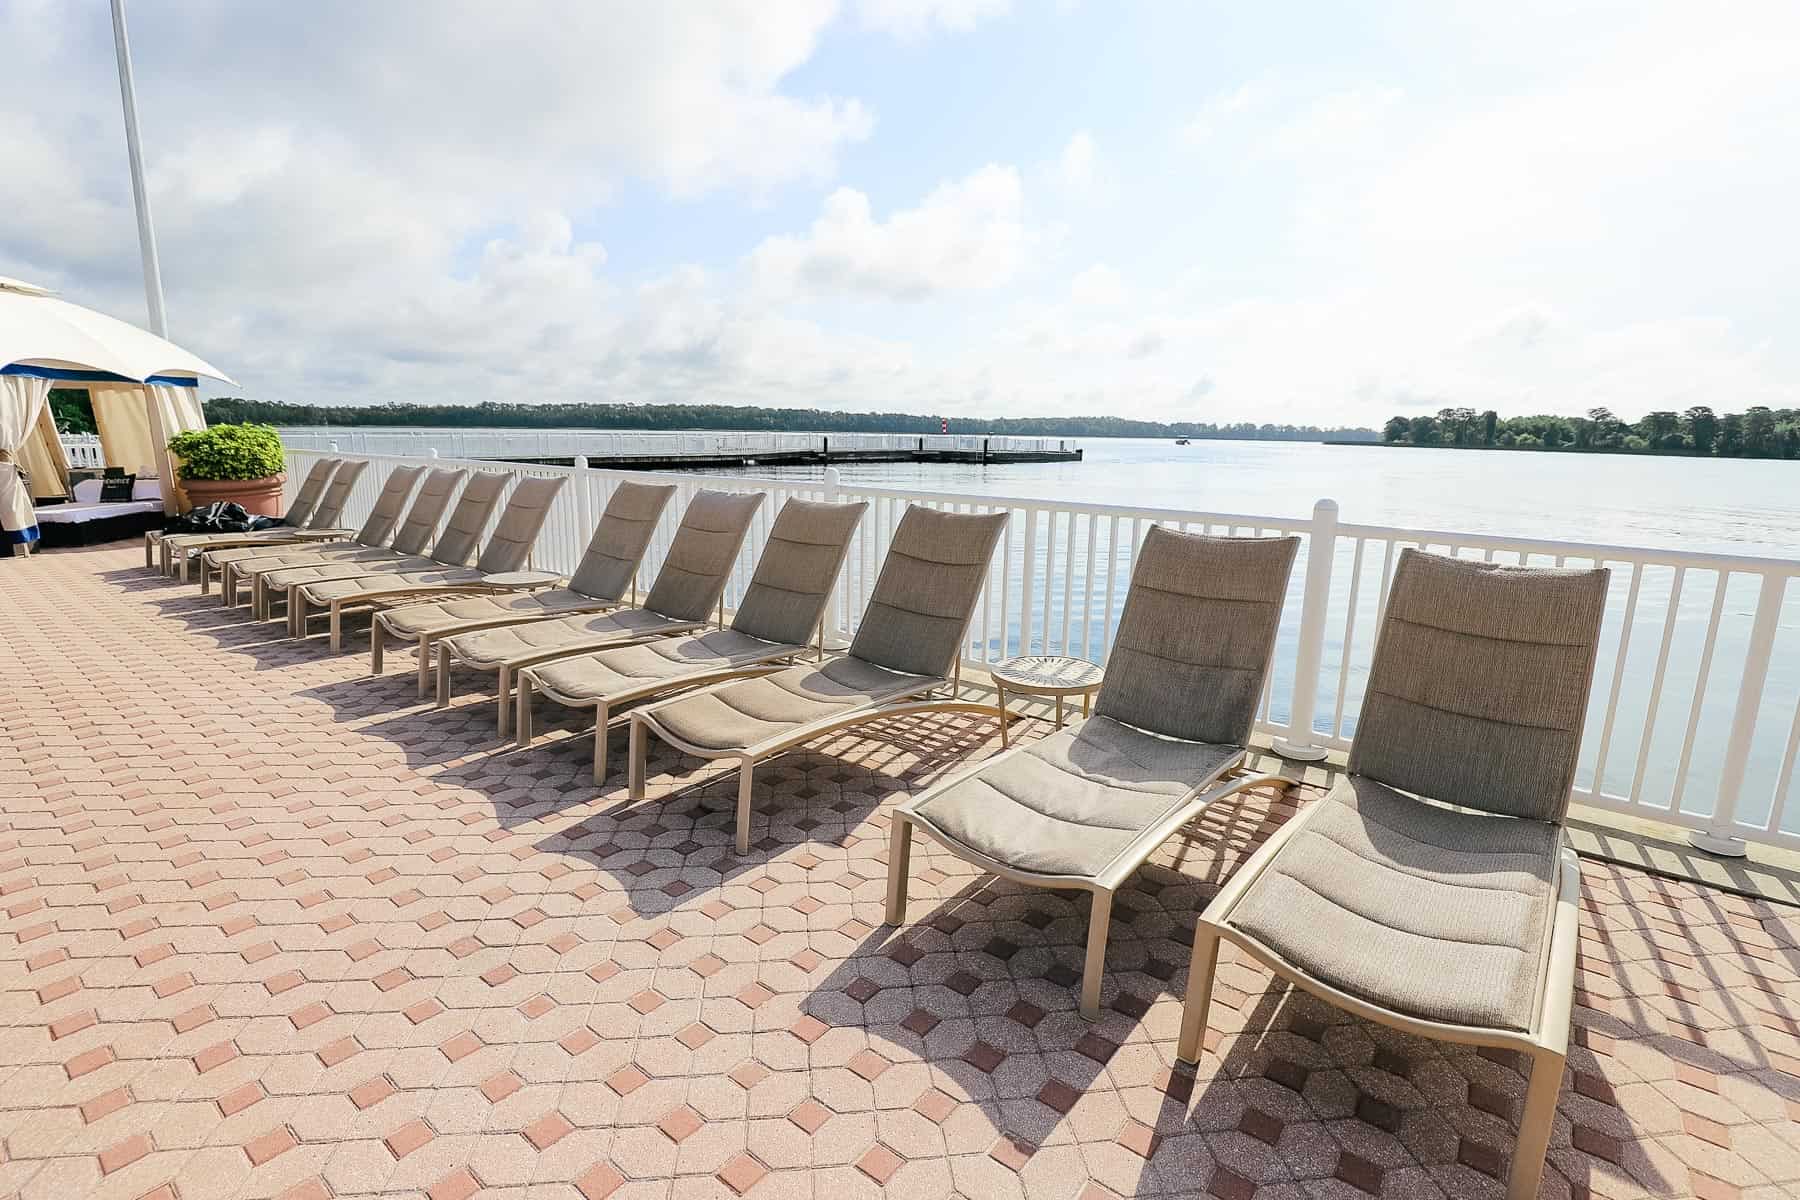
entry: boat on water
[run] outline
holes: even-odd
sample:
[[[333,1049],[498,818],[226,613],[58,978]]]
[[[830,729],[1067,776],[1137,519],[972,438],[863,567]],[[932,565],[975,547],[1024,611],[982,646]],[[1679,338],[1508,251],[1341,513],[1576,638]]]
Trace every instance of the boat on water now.
[[[1175,439],[1175,444],[1181,446],[1186,446],[1191,444],[1191,440],[1184,437]]]

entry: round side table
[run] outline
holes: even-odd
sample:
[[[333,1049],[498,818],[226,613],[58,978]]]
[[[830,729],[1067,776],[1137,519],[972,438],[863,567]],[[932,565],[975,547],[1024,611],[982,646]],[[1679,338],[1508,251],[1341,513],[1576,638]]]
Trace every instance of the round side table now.
[[[1081,695],[1083,716],[1089,714],[1093,697],[1100,687],[1104,676],[1103,667],[1086,660],[1067,656],[1024,656],[1003,661],[989,670],[996,688],[1003,729],[1010,715],[1007,706],[1007,693],[1054,697],[1056,727],[1064,726],[1064,697]]]

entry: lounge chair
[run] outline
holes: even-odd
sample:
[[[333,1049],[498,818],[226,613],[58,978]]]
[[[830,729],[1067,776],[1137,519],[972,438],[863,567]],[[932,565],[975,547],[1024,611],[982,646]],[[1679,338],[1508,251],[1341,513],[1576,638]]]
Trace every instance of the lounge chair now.
[[[739,762],[735,844],[739,854],[748,854],[754,768],[759,762],[836,730],[896,715],[936,710],[998,713],[992,705],[958,702],[961,649],[1007,513],[964,514],[910,506],[898,524],[863,619],[846,655],[815,665],[794,666],[761,677],[730,682],[635,710],[630,716],[629,779],[632,799],[643,798],[648,735],[653,732],[683,751],[708,759],[731,758]],[[950,700],[921,698],[948,683],[952,687]]]
[[[457,558],[433,552],[434,565],[426,569],[378,568],[353,577],[305,583],[290,590],[289,609],[294,618],[295,636],[306,636],[309,605],[328,610],[331,650],[342,650],[344,616],[350,612],[404,605],[459,594],[512,591],[544,586],[544,577],[525,571],[549,510],[569,477],[560,476],[526,477],[518,481],[474,565],[460,566]]]
[[[423,570],[446,566],[463,567],[473,560],[482,533],[509,480],[502,473],[435,470],[428,474],[391,548],[364,554],[350,554],[346,560],[325,556],[260,574],[255,583],[262,591],[261,615],[271,620],[277,596],[285,600],[290,637],[304,634],[306,615],[296,599],[302,586],[386,571]],[[446,521],[443,514],[448,504],[446,485],[451,492],[462,479],[467,479]],[[445,521],[441,535],[437,529],[439,520]]]
[[[1566,1056],[1578,938],[1579,863],[1563,834],[1608,588],[1608,571],[1504,567],[1405,550],[1399,560],[1347,769],[1326,797],[1283,825],[1227,882],[1198,921],[1177,1056],[1196,1063],[1205,1031],[1220,939],[1227,940],[1282,978],[1342,1009],[1416,1036],[1523,1052],[1532,1065],[1506,1193],[1513,1200],[1536,1196]]]
[[[333,458],[320,458],[312,466],[283,517],[284,527],[291,528],[305,525],[311,518],[330,479],[343,460]],[[170,534],[160,530],[150,530],[144,534],[146,568],[159,568],[162,574],[169,575],[172,569],[171,557],[167,543],[168,539],[179,539],[185,542],[213,537],[243,536],[236,534]]]
[[[1080,1012],[1097,1019],[1111,911],[1115,895],[1159,847],[1209,805],[1251,787],[1286,783],[1279,775],[1239,775],[1273,648],[1298,538],[1206,537],[1152,526],[1141,548],[1093,715],[1029,745],[1017,746],[923,793],[895,810],[890,836],[887,924],[905,921],[911,836],[915,826],[956,856],[1010,880],[1044,888],[1085,890],[1092,894]]]
[[[452,663],[498,674],[498,732],[506,735],[512,713],[512,680],[516,670],[548,659],[650,638],[688,633],[705,626],[719,603],[754,514],[767,498],[762,492],[732,493],[704,490],[694,495],[642,607],[592,615],[576,615],[461,634],[437,640],[438,705],[448,705]]]
[[[276,572],[294,568],[420,559],[429,548],[451,498],[467,471],[403,466],[392,471],[361,529],[350,540],[326,545],[262,550],[251,548],[213,552],[203,556],[203,566],[215,567],[220,573],[222,604],[235,608],[241,583],[248,582],[253,619],[269,619],[274,594],[264,583]],[[416,482],[419,488],[409,508],[406,502]]]
[[[751,581],[729,627],[687,637],[665,638],[542,662],[519,673],[516,707],[517,744],[528,747],[532,739],[531,702],[534,689],[564,705],[595,710],[594,779],[597,786],[605,781],[610,714],[630,702],[777,669],[769,664],[794,661],[817,635],[815,650],[822,657],[822,618],[851,538],[867,507],[866,503],[828,504],[789,499],[778,514]]]
[[[182,582],[188,581],[191,566],[198,563],[200,591],[205,595],[210,589],[211,568],[207,565],[206,554],[216,551],[222,553],[239,548],[271,550],[288,545],[321,544],[350,537],[354,531],[340,527],[353,490],[368,467],[368,460],[340,462],[309,520],[237,534],[194,535],[163,540],[164,557],[173,559]]]
[[[676,489],[673,485],[648,485],[622,481],[614,491],[575,572],[562,585],[534,591],[460,597],[395,608],[376,613],[371,630],[371,675],[381,675],[388,636],[413,641],[417,653],[418,693],[422,698],[428,689],[436,639],[478,630],[581,613],[603,612],[619,606],[628,590],[635,594],[636,573],[662,513]]]

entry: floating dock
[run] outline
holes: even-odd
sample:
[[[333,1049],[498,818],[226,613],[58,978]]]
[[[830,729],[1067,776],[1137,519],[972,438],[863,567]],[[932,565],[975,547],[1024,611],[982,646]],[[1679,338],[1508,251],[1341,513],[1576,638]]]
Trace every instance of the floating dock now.
[[[490,460],[526,464],[575,465],[579,460],[594,468],[640,470],[709,470],[763,467],[895,463],[945,463],[991,465],[1082,461],[1083,453],[1073,439],[989,434],[802,433],[781,431],[658,431],[569,429],[353,428],[281,428],[282,441],[291,448],[332,452]]]
[[[859,463],[945,463],[991,465],[1081,461],[1084,453],[1079,447],[1033,448],[994,447],[986,438],[978,448],[934,447],[922,436],[914,446],[881,448],[833,448],[826,437],[817,448],[783,448],[643,454],[583,456],[587,468],[621,470],[713,470],[752,467],[819,466]],[[574,455],[510,456],[500,461],[544,465],[575,466]]]

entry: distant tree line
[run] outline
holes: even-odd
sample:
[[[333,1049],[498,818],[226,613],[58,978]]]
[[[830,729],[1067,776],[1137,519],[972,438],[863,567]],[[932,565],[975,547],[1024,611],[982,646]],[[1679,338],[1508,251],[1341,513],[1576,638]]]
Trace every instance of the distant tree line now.
[[[1585,417],[1540,415],[1501,418],[1492,409],[1479,413],[1469,408],[1443,408],[1434,416],[1396,416],[1387,421],[1381,436],[1386,444],[1595,452],[1648,453],[1716,457],[1800,459],[1800,409],[1774,409],[1758,405],[1740,413],[1717,414],[1708,406],[1693,406],[1682,412],[1667,410],[1650,412],[1634,423],[1620,420],[1606,408],[1591,408]]]
[[[476,405],[431,405],[400,403],[346,407],[290,404],[223,396],[204,402],[208,422],[252,422],[288,426],[380,426],[725,430],[937,434],[941,417],[931,415],[717,405],[592,403],[564,404],[483,403]],[[1202,439],[1312,441],[1331,440],[1376,441],[1379,435],[1372,429],[1242,422],[1227,424],[1143,421],[1110,416],[1013,418],[950,418],[951,433],[1078,437],[1182,437]]]

